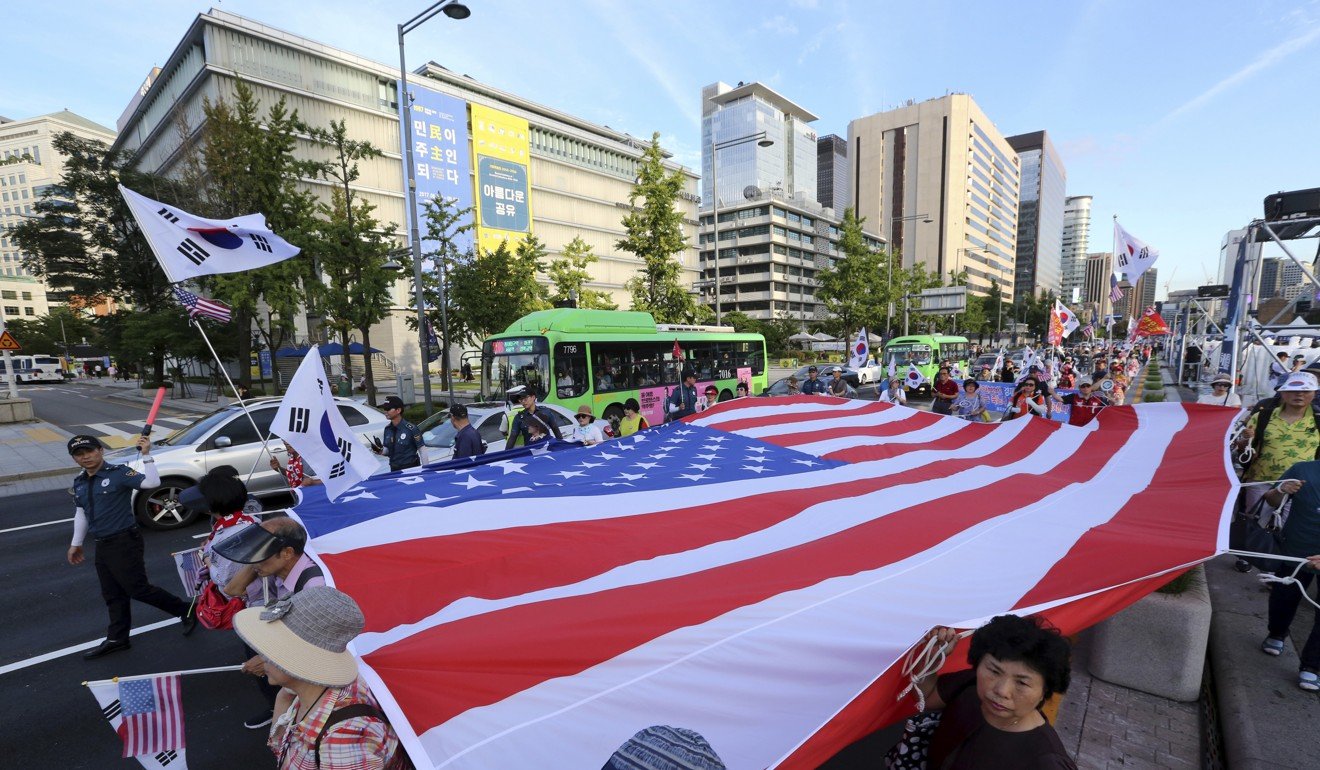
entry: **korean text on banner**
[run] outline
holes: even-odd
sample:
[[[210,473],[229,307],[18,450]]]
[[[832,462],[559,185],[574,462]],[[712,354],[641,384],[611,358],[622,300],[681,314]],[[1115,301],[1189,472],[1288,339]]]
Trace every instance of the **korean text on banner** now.
[[[409,87],[413,97],[402,143],[413,153],[417,191],[416,205],[423,239],[421,250],[424,254],[435,250],[435,243],[425,239],[427,205],[436,198],[450,199],[458,210],[472,208],[471,162],[469,156],[467,113],[468,105],[466,101],[431,89],[410,80]],[[469,230],[455,236],[455,243],[462,254],[472,247],[472,236]]]
[[[494,250],[503,242],[511,240],[517,243],[531,230],[531,198],[529,164],[529,127],[526,120],[477,104],[471,104],[471,117],[476,173],[476,215],[477,245],[484,250]]]

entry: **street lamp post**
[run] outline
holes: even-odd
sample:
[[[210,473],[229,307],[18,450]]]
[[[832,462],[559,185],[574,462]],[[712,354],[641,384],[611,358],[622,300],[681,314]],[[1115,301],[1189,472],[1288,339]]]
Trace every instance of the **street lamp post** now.
[[[889,257],[886,261],[887,283],[887,298],[892,296],[892,267],[895,231],[899,222],[918,221],[922,223],[930,223],[934,221],[926,214],[917,214],[909,216],[899,216],[891,218],[891,226],[889,234]],[[889,335],[892,327],[892,319],[893,303],[891,299],[888,303],[886,321],[886,334]],[[906,336],[906,320],[904,336]]]
[[[714,138],[715,130],[712,122],[711,135],[712,161],[711,190],[715,304],[716,325],[720,325],[722,316],[721,314],[720,257],[718,208],[719,200],[717,185],[717,170],[718,152],[723,149],[748,143],[755,141],[759,147],[771,147],[775,142],[768,137],[765,131],[717,143]]]
[[[430,5],[423,11],[397,27],[400,66],[399,113],[401,124],[401,150],[406,159],[405,163],[409,221],[410,244],[414,276],[414,297],[417,315],[419,351],[423,383],[425,409],[428,415],[434,410],[427,358],[428,344],[422,281],[420,231],[417,204],[415,161],[408,141],[409,131],[410,96],[408,90],[405,45],[405,35],[441,12],[452,19],[461,20],[471,15],[470,9],[456,0],[441,0]],[[449,373],[447,316],[443,312],[447,305],[443,272],[440,290],[443,342],[441,354],[443,371],[448,387],[449,405],[454,403],[453,383]]]

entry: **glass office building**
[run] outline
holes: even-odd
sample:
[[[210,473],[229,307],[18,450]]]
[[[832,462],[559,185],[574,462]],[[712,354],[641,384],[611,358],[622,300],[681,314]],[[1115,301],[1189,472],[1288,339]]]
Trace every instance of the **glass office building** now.
[[[1069,301],[1072,292],[1064,290],[1063,249],[1062,245],[1064,209],[1066,194],[1066,171],[1046,131],[1038,131],[1005,138],[1018,154],[1020,161],[1020,197],[1014,279],[1014,296],[1043,295],[1050,292]],[[1085,278],[1084,252],[1079,282]]]

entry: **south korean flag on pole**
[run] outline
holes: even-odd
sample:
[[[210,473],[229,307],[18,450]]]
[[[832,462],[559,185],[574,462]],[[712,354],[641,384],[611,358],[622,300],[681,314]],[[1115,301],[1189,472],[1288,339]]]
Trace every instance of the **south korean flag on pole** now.
[[[867,331],[864,326],[860,331],[851,351],[849,366],[854,369],[860,369],[867,366],[869,358],[869,343]]]
[[[303,458],[323,481],[327,497],[332,500],[378,470],[380,463],[352,432],[337,408],[332,395],[332,388],[325,374],[318,347],[314,345],[308,352],[291,381],[271,425],[271,432],[288,442]]]
[[[927,382],[927,379],[921,371],[917,368],[915,364],[910,364],[905,379],[905,387],[911,390],[915,390]]]
[[[176,283],[201,276],[239,272],[267,266],[296,256],[300,250],[282,239],[267,228],[264,215],[257,213],[229,220],[203,219],[176,208],[145,197],[120,185],[119,190],[171,283]]]

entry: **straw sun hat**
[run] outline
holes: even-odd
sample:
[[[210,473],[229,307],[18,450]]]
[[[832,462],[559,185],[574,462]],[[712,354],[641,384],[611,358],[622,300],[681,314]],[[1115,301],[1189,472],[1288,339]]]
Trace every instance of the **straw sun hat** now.
[[[234,617],[234,628],[243,641],[272,663],[295,678],[327,687],[338,687],[350,684],[358,675],[356,661],[346,649],[347,643],[359,634],[364,626],[364,617],[356,602],[348,595],[333,588],[317,586],[304,589],[268,606],[244,609]]]

